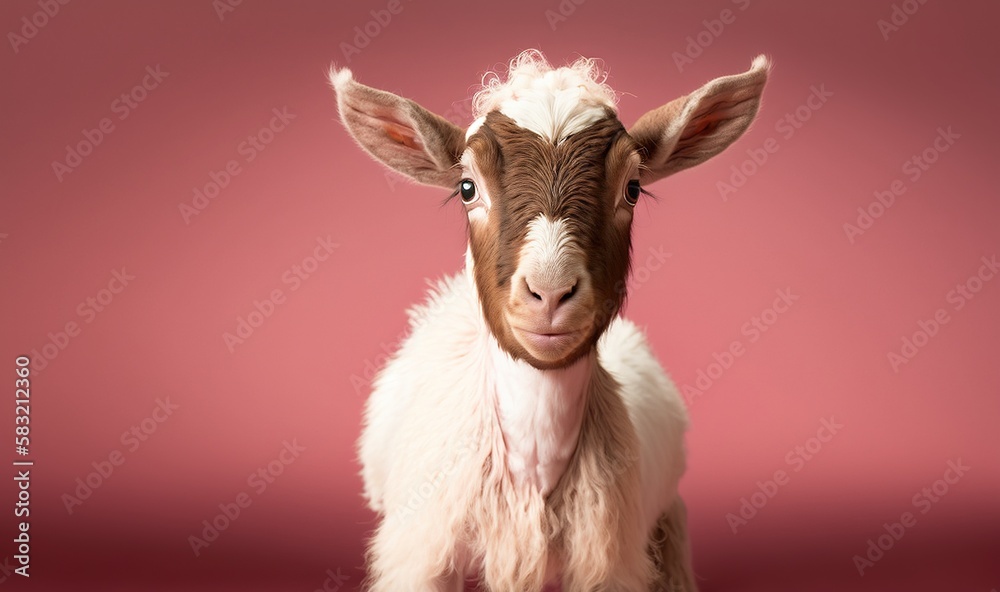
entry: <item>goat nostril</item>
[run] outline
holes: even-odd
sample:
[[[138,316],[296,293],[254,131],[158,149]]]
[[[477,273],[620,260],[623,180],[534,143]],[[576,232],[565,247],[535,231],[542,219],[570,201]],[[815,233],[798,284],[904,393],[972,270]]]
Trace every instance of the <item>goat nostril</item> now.
[[[579,284],[574,284],[569,291],[564,294],[560,299],[559,302],[562,303],[568,300],[574,296],[577,290],[577,285]]]
[[[531,287],[526,278],[524,281],[524,285],[528,292],[532,296],[537,300],[542,300],[542,296],[531,289]]]

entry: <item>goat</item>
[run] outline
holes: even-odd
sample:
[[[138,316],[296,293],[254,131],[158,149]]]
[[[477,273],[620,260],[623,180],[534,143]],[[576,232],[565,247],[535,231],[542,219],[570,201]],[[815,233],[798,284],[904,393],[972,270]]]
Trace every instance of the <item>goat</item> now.
[[[357,83],[347,68],[329,72],[343,124],[360,146],[378,161],[420,183],[451,189],[467,212],[469,239],[464,270],[435,284],[425,303],[412,308],[410,334],[374,380],[358,447],[366,500],[381,518],[367,551],[369,589],[376,591],[462,591],[468,577],[488,591],[695,591],[684,506],[676,490],[685,467],[684,435],[689,418],[676,388],[657,361],[640,329],[620,316],[629,271],[633,210],[648,184],[702,162],[722,151],[744,133],[757,113],[771,63],[759,55],[746,73],[718,78],[690,94],[647,112],[627,131],[617,117],[616,96],[597,63],[586,58],[556,69],[536,50],[528,50],[512,60],[505,78],[489,74],[473,99],[475,121],[465,130],[410,100]]]

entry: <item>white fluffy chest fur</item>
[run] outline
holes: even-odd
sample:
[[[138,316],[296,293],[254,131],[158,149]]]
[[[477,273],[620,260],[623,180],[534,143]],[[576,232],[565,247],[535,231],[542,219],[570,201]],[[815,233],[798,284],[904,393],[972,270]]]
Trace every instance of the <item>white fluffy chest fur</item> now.
[[[517,487],[535,487],[544,497],[556,486],[576,448],[584,407],[586,391],[594,359],[589,355],[566,368],[551,370],[539,370],[522,361],[512,359],[492,337],[490,343],[490,361],[493,367],[495,403],[507,453],[506,461],[512,480]]]
[[[410,310],[412,332],[379,375],[367,404],[359,450],[366,495],[372,508],[383,516],[371,549],[382,590],[411,590],[414,582],[439,581],[446,573],[457,591],[465,574],[479,574],[493,590],[538,590],[557,573],[569,589],[643,590],[647,538],[656,522],[672,502],[684,464],[682,437],[687,420],[679,395],[649,351],[641,332],[629,321],[615,319],[594,352],[569,368],[543,372],[511,359],[500,348],[486,326],[469,270],[438,283],[425,303]]]

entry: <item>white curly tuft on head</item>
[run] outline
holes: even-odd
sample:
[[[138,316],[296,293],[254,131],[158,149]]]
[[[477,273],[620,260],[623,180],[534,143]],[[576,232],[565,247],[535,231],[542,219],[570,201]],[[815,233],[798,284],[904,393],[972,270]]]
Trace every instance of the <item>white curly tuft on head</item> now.
[[[604,117],[608,108],[616,112],[617,94],[605,83],[607,75],[594,59],[581,58],[567,66],[554,68],[540,51],[532,49],[523,52],[510,62],[505,81],[497,72],[488,72],[483,78],[483,85],[473,98],[473,111],[477,120],[469,127],[468,136],[476,132],[488,112],[498,111],[514,120],[517,124],[557,144],[567,137],[584,129]]]

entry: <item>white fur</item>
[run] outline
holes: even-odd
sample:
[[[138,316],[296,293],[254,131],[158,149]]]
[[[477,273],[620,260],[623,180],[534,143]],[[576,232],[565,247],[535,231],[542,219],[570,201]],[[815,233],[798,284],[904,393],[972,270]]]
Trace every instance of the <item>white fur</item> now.
[[[475,132],[479,130],[481,126],[485,123],[485,116],[480,116],[473,121],[467,129],[465,135],[467,141]]]
[[[569,227],[563,219],[551,220],[542,213],[528,223],[524,244],[519,254],[518,265],[511,282],[516,283],[527,277],[531,286],[544,289],[559,287],[582,273],[582,260],[576,248]]]
[[[510,62],[506,81],[501,81],[498,75],[491,73],[484,77],[483,88],[474,96],[474,111],[477,118],[497,109],[521,126],[556,144],[605,117],[607,108],[615,110],[616,96],[613,90],[604,83],[605,76],[593,60],[581,58],[569,66],[554,69],[537,50],[527,50]]]
[[[582,358],[569,367],[547,371],[539,371],[523,361],[512,359],[494,339],[490,340],[490,359],[495,375],[495,395],[500,424],[506,445],[506,462],[515,484],[521,487],[535,487],[543,497],[554,489],[576,447],[583,410],[583,399],[593,361],[588,357]]]
[[[642,505],[645,524],[652,525],[674,499],[680,479],[686,468],[686,455],[682,436],[688,426],[688,415],[678,390],[655,358],[643,333],[630,320],[616,319],[598,342],[599,362],[621,383],[621,393],[640,442],[641,456]]]
[[[629,321],[616,318],[598,344],[597,362],[549,379],[540,370],[511,364],[496,355],[496,344],[486,325],[469,269],[436,285],[426,303],[411,310],[411,334],[377,378],[365,411],[365,427],[359,443],[365,494],[372,509],[384,515],[372,545],[374,589],[390,591],[460,589],[460,580],[480,567],[485,559],[474,551],[483,547],[468,530],[467,518],[481,502],[481,495],[500,495],[504,471],[519,456],[529,456],[533,438],[535,456],[558,462],[565,454],[566,437],[546,441],[538,436],[545,423],[539,420],[545,407],[570,414],[573,406],[558,401],[582,379],[576,372],[602,365],[616,381],[639,440],[642,522],[634,536],[648,537],[657,520],[674,502],[677,483],[684,469],[683,436],[688,421],[680,396],[653,356],[640,331]],[[523,524],[509,527],[520,534],[517,545],[524,553],[547,540],[536,521],[544,515],[544,496],[531,486],[508,502],[525,509],[511,514]],[[508,457],[501,424],[505,415],[534,416],[536,431],[514,445],[514,457]],[[531,405],[523,389],[544,385],[544,400]],[[543,470],[535,474],[540,487],[549,487],[552,473]],[[484,474],[484,466],[494,466],[494,471]]]
[[[340,93],[345,87],[345,85],[353,79],[353,75],[351,70],[347,68],[337,69],[332,66],[328,73],[328,80],[336,92]]]

